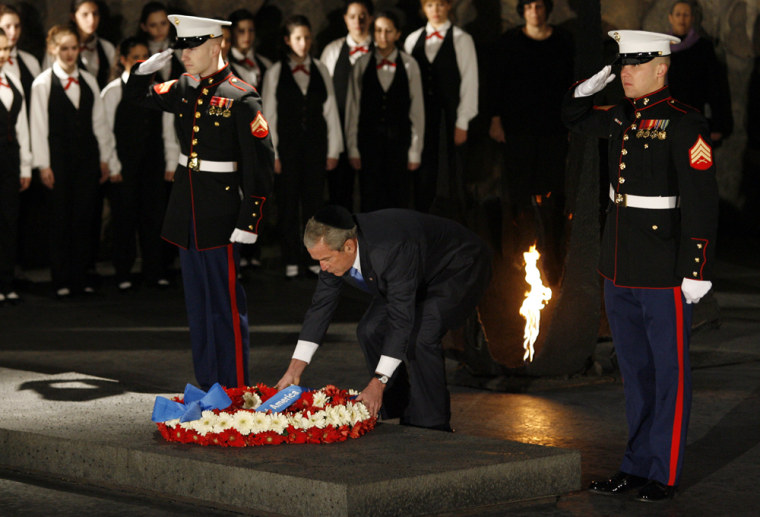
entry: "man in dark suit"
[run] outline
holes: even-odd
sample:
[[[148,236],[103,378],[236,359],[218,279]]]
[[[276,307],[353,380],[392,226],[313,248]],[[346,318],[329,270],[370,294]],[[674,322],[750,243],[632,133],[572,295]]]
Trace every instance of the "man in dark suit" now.
[[[450,403],[441,341],[446,332],[461,325],[472,315],[489,282],[491,271],[490,252],[483,241],[464,227],[449,220],[404,209],[390,209],[352,216],[343,207],[329,206],[320,210],[308,221],[304,235],[304,242],[311,257],[320,262],[321,269],[316,290],[289,367],[277,385],[279,389],[299,383],[301,375],[324,337],[339,300],[339,295],[345,282],[372,294],[373,299],[357,330],[357,336],[373,376],[356,400],[365,402],[371,414],[376,415],[382,406],[384,418],[400,417],[402,424],[450,431]]]

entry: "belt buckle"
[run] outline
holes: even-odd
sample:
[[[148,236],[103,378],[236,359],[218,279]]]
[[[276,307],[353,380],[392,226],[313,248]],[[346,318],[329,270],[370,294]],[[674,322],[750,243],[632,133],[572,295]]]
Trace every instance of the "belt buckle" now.
[[[626,205],[627,207],[627,195],[618,193],[616,196],[614,201],[616,205],[625,207]]]
[[[200,167],[200,159],[196,157],[189,158],[188,164],[188,168],[195,172],[198,172]]]

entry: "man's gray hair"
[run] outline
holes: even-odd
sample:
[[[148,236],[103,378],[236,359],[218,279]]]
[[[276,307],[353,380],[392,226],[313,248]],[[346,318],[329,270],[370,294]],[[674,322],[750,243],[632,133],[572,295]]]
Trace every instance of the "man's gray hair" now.
[[[312,216],[308,221],[305,227],[303,241],[306,248],[313,248],[321,239],[330,250],[340,250],[347,239],[357,239],[357,228],[355,224],[352,229],[344,229],[336,228],[317,221]]]

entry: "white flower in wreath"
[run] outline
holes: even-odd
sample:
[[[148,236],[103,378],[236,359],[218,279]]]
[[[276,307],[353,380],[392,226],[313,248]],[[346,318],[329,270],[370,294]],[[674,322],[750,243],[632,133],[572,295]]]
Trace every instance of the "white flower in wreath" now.
[[[244,435],[251,434],[253,427],[253,414],[248,411],[237,411],[232,418],[232,424],[235,429],[239,432]]]
[[[180,420],[178,419],[171,419],[173,420],[168,420],[163,423],[167,426],[167,427],[172,428],[176,426],[178,424],[180,424]]]
[[[251,392],[244,392],[243,397],[244,402],[243,407],[245,409],[255,409],[259,407],[262,402],[258,394]]]
[[[327,424],[326,417],[327,419],[327,413],[323,410],[308,415],[310,427],[315,426],[320,429],[323,429]]]
[[[280,413],[275,413],[270,415],[270,429],[276,433],[280,434],[284,432],[288,425],[288,420],[286,416]]]
[[[327,425],[330,425],[338,427],[344,423],[341,418],[341,414],[339,410],[340,406],[334,407],[327,408],[326,413],[326,421]]]
[[[348,389],[348,394],[351,396],[358,396],[360,392],[354,389]]]
[[[300,413],[296,413],[298,414],[287,415],[288,423],[295,429],[306,429],[310,427],[310,423],[309,418],[305,417]]]
[[[363,403],[352,404],[351,413],[351,418],[352,426],[359,422],[369,419],[370,417],[369,411]]]
[[[322,391],[316,391],[313,396],[313,406],[321,408],[326,406],[328,402],[328,398],[326,394]]]
[[[228,429],[233,426],[233,419],[231,414],[225,413],[220,413],[217,418],[213,426],[213,432],[218,433]]]
[[[259,412],[255,412],[252,416],[252,428],[251,433],[260,433],[269,430],[270,421],[269,416],[265,413]]]

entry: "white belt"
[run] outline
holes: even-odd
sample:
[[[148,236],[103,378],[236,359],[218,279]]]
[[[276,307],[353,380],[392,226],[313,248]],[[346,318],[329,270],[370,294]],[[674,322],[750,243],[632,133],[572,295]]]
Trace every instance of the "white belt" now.
[[[679,196],[640,196],[628,194],[620,194],[616,193],[614,188],[610,184],[609,194],[610,200],[617,205],[627,207],[649,209],[672,209],[677,208],[680,204]]]
[[[220,173],[224,173],[235,172],[237,169],[237,162],[228,161],[228,162],[205,160],[198,158],[193,158],[189,159],[184,153],[180,153],[179,158],[179,163],[188,168],[197,171]]]

